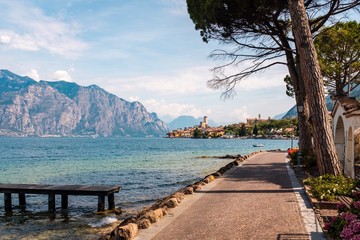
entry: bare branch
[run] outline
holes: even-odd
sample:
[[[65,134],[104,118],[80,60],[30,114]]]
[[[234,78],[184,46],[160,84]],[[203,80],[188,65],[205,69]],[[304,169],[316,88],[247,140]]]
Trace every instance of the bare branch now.
[[[225,75],[225,68],[226,66],[221,67],[217,67],[213,69],[214,74],[214,78],[208,81],[207,85],[211,88],[216,89],[224,89],[223,93],[222,94],[222,98],[225,99],[231,97],[235,95],[235,91],[234,90],[237,83],[253,74],[257,73],[258,72],[263,71],[275,65],[286,65],[286,63],[282,62],[273,62],[269,64],[263,66],[264,62],[271,59],[267,59],[254,64],[254,65],[245,69],[244,69],[238,73],[230,75],[229,76]]]

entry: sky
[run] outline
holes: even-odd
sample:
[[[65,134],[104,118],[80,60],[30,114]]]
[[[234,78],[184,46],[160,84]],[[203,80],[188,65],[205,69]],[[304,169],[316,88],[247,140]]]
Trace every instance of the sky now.
[[[119,97],[131,102],[140,101],[149,112],[156,112],[163,121],[168,122],[181,115],[190,115],[198,118],[206,115],[210,119],[222,124],[243,122],[250,117],[256,117],[260,114],[262,118],[268,118],[287,111],[295,104],[295,100],[286,95],[283,79],[287,73],[286,67],[278,66],[244,80],[236,87],[236,96],[225,100],[221,98],[221,90],[215,90],[207,87],[207,81],[213,77],[212,69],[221,63],[207,57],[213,50],[224,47],[216,42],[204,43],[189,16],[185,0],[22,0],[0,0],[0,69],[6,69],[23,76],[28,76],[38,81],[43,80],[51,81],[64,80],[87,86],[94,84]],[[238,66],[239,69],[246,66]]]

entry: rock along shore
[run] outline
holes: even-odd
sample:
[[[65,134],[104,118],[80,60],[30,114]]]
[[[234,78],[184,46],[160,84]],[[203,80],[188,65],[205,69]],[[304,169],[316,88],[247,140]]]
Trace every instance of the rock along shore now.
[[[201,190],[203,186],[211,182],[215,179],[223,175],[227,171],[234,167],[240,165],[244,161],[250,157],[264,151],[258,151],[242,156],[237,154],[235,160],[229,163],[225,166],[221,168],[216,172],[205,177],[201,180],[185,187],[166,197],[157,201],[156,203],[151,206],[140,211],[136,216],[132,216],[125,219],[113,230],[109,233],[99,238],[99,240],[129,240],[134,239],[137,235],[139,229],[145,229],[151,227],[152,224],[157,222],[166,215],[169,209],[177,207],[186,196],[192,194],[198,190]]]

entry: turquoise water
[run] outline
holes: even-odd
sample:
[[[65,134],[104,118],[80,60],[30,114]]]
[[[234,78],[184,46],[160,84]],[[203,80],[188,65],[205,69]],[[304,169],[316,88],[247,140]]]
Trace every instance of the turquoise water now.
[[[202,156],[220,156],[228,154],[239,154],[243,155],[261,149],[286,149],[290,147],[290,140],[218,139],[178,139],[156,138],[22,138],[0,138],[0,183],[72,184],[103,185],[122,185],[122,190],[115,195],[116,206],[128,211],[150,205],[159,199],[217,170],[232,160],[215,158],[198,158]],[[69,239],[92,239],[94,227],[109,220],[109,216],[99,216],[94,214],[97,206],[97,197],[69,196],[69,216],[64,217],[59,214],[59,208],[55,219],[50,220],[45,213],[47,209],[47,196],[41,196],[31,195],[27,196],[27,212],[23,213],[15,207],[13,216],[5,217],[3,202],[3,194],[0,194],[0,229],[1,239],[52,239],[64,238]],[[264,144],[263,148],[254,148],[252,144]],[[17,204],[17,198],[13,197],[13,203]],[[112,216],[115,221],[121,217]],[[61,201],[57,199],[57,208]]]

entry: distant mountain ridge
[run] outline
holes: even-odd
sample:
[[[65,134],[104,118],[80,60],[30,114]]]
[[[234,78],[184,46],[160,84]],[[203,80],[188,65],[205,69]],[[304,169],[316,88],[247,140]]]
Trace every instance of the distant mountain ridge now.
[[[287,112],[285,112],[274,116],[272,119],[277,119],[275,120],[282,119],[284,117]]]
[[[23,77],[15,74],[7,70],[0,70],[0,135],[4,136],[98,136],[102,137],[119,136],[164,136],[168,130],[166,124],[159,119],[155,113],[149,113],[141,103],[137,102],[128,102],[114,95],[95,85],[84,87],[71,82],[61,81],[54,82],[46,81],[42,81],[38,82],[28,77]]]
[[[196,118],[192,116],[188,116],[184,115],[178,117],[169,123],[167,124],[169,129],[171,130],[182,129],[186,127],[194,127],[195,125],[199,125],[202,120],[203,122],[203,118]],[[219,125],[210,119],[209,121],[208,119],[208,124],[214,127]]]

